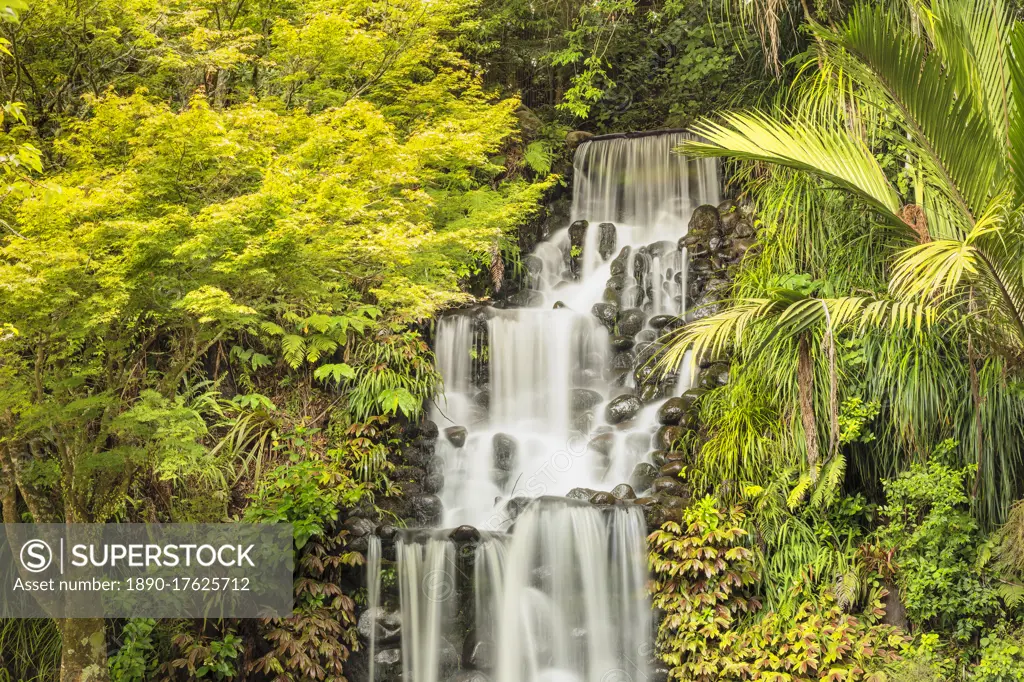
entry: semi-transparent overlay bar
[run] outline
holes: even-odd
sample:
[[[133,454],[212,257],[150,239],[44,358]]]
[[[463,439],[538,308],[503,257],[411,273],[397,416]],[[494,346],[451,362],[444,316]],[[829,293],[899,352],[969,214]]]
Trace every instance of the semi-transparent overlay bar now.
[[[293,602],[293,530],[290,524],[0,524],[0,617],[103,618],[149,617],[154,618],[285,617],[291,614]]]

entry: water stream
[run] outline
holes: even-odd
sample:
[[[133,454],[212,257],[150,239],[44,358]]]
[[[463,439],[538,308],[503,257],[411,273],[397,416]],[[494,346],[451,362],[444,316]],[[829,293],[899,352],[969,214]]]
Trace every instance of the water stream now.
[[[645,594],[645,521],[638,506],[588,503],[597,491],[613,491],[626,500],[645,491],[634,475],[638,464],[650,461],[661,431],[655,415],[661,403],[691,386],[691,370],[647,380],[660,333],[680,321],[687,309],[687,255],[681,243],[691,213],[697,205],[719,203],[717,170],[713,160],[697,161],[670,153],[683,139],[681,133],[586,142],[578,148],[574,161],[572,224],[550,236],[525,258],[530,287],[514,296],[515,307],[489,306],[446,316],[438,322],[435,350],[446,391],[430,416],[442,429],[435,449],[443,464],[443,529],[469,525],[460,544],[449,531],[404,531],[396,546],[402,622],[402,671],[405,682],[447,682],[454,679],[502,682],[638,682],[647,678],[652,618]]]

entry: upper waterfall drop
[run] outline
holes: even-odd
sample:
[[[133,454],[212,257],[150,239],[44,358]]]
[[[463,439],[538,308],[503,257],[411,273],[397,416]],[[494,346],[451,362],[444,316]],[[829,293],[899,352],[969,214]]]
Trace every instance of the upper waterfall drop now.
[[[545,495],[565,495],[574,489],[605,490],[629,481],[637,464],[647,461],[657,446],[656,400],[678,394],[690,386],[688,372],[646,385],[659,335],[687,313],[687,255],[682,241],[695,206],[720,202],[716,161],[689,159],[672,151],[690,137],[682,132],[586,141],[574,153],[572,224],[552,234],[524,259],[530,287],[517,299],[528,307],[496,308],[446,316],[438,323],[436,348],[446,393],[431,415],[449,437],[440,439],[437,450],[443,465],[443,526],[467,524],[496,531],[508,525],[528,499]]]

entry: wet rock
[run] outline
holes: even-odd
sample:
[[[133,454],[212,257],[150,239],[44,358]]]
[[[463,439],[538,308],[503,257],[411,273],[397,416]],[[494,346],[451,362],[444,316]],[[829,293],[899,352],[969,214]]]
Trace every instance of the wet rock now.
[[[671,462],[667,462],[659,468],[659,475],[675,478],[678,478],[680,473],[686,468],[682,461],[673,461]]]
[[[589,501],[591,498],[599,492],[588,488],[579,487],[571,489],[566,495],[566,498],[573,500]]]
[[[543,305],[544,301],[544,297],[540,292],[529,289],[525,289],[513,295],[508,298],[509,304],[515,307],[531,308]]]
[[[657,431],[652,439],[652,445],[655,449],[659,449],[668,451],[676,449],[674,446],[682,440],[686,432],[683,428],[676,426],[662,426]]]
[[[650,271],[651,265],[651,260],[644,247],[637,250],[636,255],[633,260],[633,277],[639,280]]]
[[[651,487],[652,491],[656,494],[664,494],[672,496],[680,496],[686,493],[686,488],[683,482],[676,477],[672,476],[660,476],[652,482]]]
[[[674,253],[678,248],[676,243],[669,241],[661,241],[650,244],[647,248],[647,253],[652,258],[662,258],[667,254]]]
[[[633,338],[628,336],[617,335],[610,338],[610,344],[613,350],[620,351],[626,351],[631,349],[634,347],[635,343]]]
[[[638,412],[642,409],[643,405],[637,396],[630,394],[617,397],[609,402],[605,409],[605,418],[608,423],[613,424],[618,424],[634,418]]]
[[[616,305],[608,303],[596,303],[592,308],[592,314],[597,318],[600,323],[610,330],[615,326],[616,317],[618,313],[618,309]]]
[[[667,464],[678,462],[686,463],[690,458],[689,453],[681,450],[671,450],[667,451],[661,450],[657,450],[652,453],[651,458],[653,462],[660,467]]]
[[[614,370],[630,370],[633,368],[636,361],[636,356],[631,350],[625,350],[614,354],[612,358],[612,363],[611,365]]]
[[[611,492],[617,499],[624,500],[635,500],[637,496],[633,488],[627,484],[619,484],[613,488]]]
[[[631,253],[631,248],[625,245],[610,265],[610,271],[611,275],[620,275],[626,273]]]
[[[621,311],[618,316],[617,328],[619,335],[628,336],[634,336],[643,329],[646,317],[642,310],[636,308],[632,308]]]
[[[606,288],[602,294],[602,302],[618,306],[620,302],[620,296],[619,292],[615,290],[610,288]]]
[[[602,395],[596,391],[584,388],[577,388],[572,389],[571,402],[573,410],[578,412],[588,410],[603,402],[604,399]]]
[[[728,241],[725,237],[713,236],[708,240],[708,247],[713,251],[719,251],[728,246]]]
[[[423,491],[430,494],[438,494],[443,490],[444,484],[444,477],[443,473],[435,473],[429,474],[423,479]]]
[[[419,438],[424,443],[433,443],[438,439],[439,431],[437,424],[430,420],[424,420],[419,427]]]
[[[566,144],[571,150],[583,143],[594,137],[594,133],[580,130],[576,130],[567,133],[565,138]]]
[[[413,516],[419,525],[428,526],[433,526],[440,522],[443,512],[443,506],[440,498],[433,494],[420,494],[411,498],[411,508]]]
[[[516,496],[507,500],[505,504],[505,511],[509,518],[514,521],[526,508],[532,502],[532,498],[524,496]]]
[[[658,422],[663,425],[678,425],[683,418],[686,412],[686,404],[681,397],[674,397],[667,400],[659,409],[657,413]]]
[[[366,518],[355,516],[350,516],[343,522],[343,527],[348,533],[350,538],[358,538],[374,534],[376,526],[374,522]]]
[[[728,256],[731,260],[736,261],[743,257],[755,244],[754,238],[736,238],[732,243],[728,252]]]
[[[631,473],[630,484],[636,491],[644,491],[648,489],[657,476],[657,469],[651,463],[641,462],[636,465]]]
[[[638,366],[643,365],[649,365],[653,368],[656,361],[652,362],[664,347],[664,345],[656,342],[652,342],[639,345],[636,352],[636,358]]]
[[[625,288],[627,284],[625,275],[612,275],[606,282],[606,288],[611,289],[617,292],[621,292]]]
[[[444,433],[446,438],[454,447],[459,448],[463,447],[465,443],[468,434],[468,430],[462,426],[453,426],[445,429]]]
[[[611,492],[596,492],[589,500],[590,504],[594,505],[603,506],[613,505],[617,503],[617,499]]]
[[[582,249],[584,245],[586,233],[590,224],[585,220],[579,220],[572,223],[568,229],[568,233],[570,241],[570,246]]]
[[[518,444],[514,438],[504,433],[499,433],[494,435],[492,441],[493,461],[492,463],[494,468],[505,472],[511,472],[515,467]]]
[[[426,471],[427,475],[436,474],[444,474],[445,466],[444,460],[440,457],[435,456],[427,463]]]
[[[708,390],[726,385],[729,379],[729,366],[724,363],[716,363],[705,370],[701,372],[698,382],[699,387]]]
[[[656,370],[655,363],[645,362],[643,363],[639,363],[633,373],[635,382],[637,386],[644,386],[653,376]]]
[[[469,542],[476,542],[481,538],[480,533],[475,527],[468,525],[461,525],[451,531],[449,538],[454,541],[462,543]]]
[[[720,214],[718,210],[715,206],[707,205],[697,206],[692,213],[688,228],[688,234],[695,234],[706,235],[709,237],[713,234],[722,234],[722,222]]]
[[[538,276],[544,271],[544,261],[538,255],[531,254],[523,257],[523,264],[526,270],[531,276],[536,278]]]
[[[617,238],[616,233],[616,227],[614,224],[605,222],[598,225],[599,234],[598,239],[598,250],[602,260],[607,260],[614,252],[616,245]]]
[[[392,611],[379,606],[372,609],[367,609],[360,615],[357,625],[357,629],[361,638],[368,643],[372,635],[378,645],[385,645],[399,642],[401,633],[401,618],[399,610]]]
[[[746,239],[754,237],[755,233],[755,229],[752,223],[749,219],[742,219],[737,222],[735,228],[735,236],[740,239]]]
[[[649,323],[651,327],[664,333],[680,326],[683,324],[683,320],[675,315],[666,314],[662,315],[658,315],[651,318]]]
[[[681,487],[678,494],[674,495],[666,492],[655,493],[655,496],[661,506],[667,509],[671,509],[680,510],[685,509],[688,504],[690,497],[685,485],[680,481],[679,483]]]
[[[610,454],[612,448],[615,442],[615,433],[603,433],[591,439],[588,443],[588,449],[592,450],[606,456]]]
[[[680,397],[687,412],[692,412],[696,410],[697,400],[703,395],[704,391],[699,389],[687,389]]]
[[[563,309],[567,307],[565,303],[561,300],[557,301],[553,304],[552,309]]]
[[[656,331],[648,329],[643,329],[635,337],[636,344],[651,343],[657,341],[658,335]]]

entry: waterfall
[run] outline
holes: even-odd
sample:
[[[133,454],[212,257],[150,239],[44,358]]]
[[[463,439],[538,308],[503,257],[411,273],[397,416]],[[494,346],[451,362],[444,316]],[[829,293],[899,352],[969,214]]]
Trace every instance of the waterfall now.
[[[371,536],[368,541],[367,558],[367,611],[370,615],[369,662],[369,682],[376,682],[375,656],[376,650],[376,627],[380,604],[381,582],[381,570],[382,548],[380,538],[376,536]]]
[[[638,508],[606,511],[582,503],[548,499],[530,506],[518,520],[508,553],[498,638],[501,644],[495,676],[496,682],[544,682],[555,681],[602,682],[646,679],[646,647],[650,635],[645,588],[644,550],[645,524]]]
[[[452,622],[456,594],[455,545],[446,536],[431,535],[422,541],[401,537],[398,542],[397,550],[402,630],[402,661],[403,679],[408,682],[438,682],[445,679],[455,665],[446,654],[454,648],[445,636]]]
[[[719,203],[717,169],[714,160],[691,160],[670,152],[686,138],[683,134],[586,141],[575,152],[572,223],[553,234],[524,259],[529,288],[509,298],[513,305],[486,305],[446,316],[437,324],[435,350],[445,389],[430,414],[441,430],[434,450],[443,471],[443,526],[456,530],[403,531],[396,546],[402,628],[401,663],[404,682],[641,682],[647,679],[651,648],[651,615],[646,595],[646,524],[641,507],[630,500],[648,492],[655,453],[673,449],[663,435],[670,424],[657,415],[661,403],[690,389],[695,373],[687,361],[677,374],[651,374],[661,335],[687,316],[689,256],[683,243],[691,213],[698,205]]]

